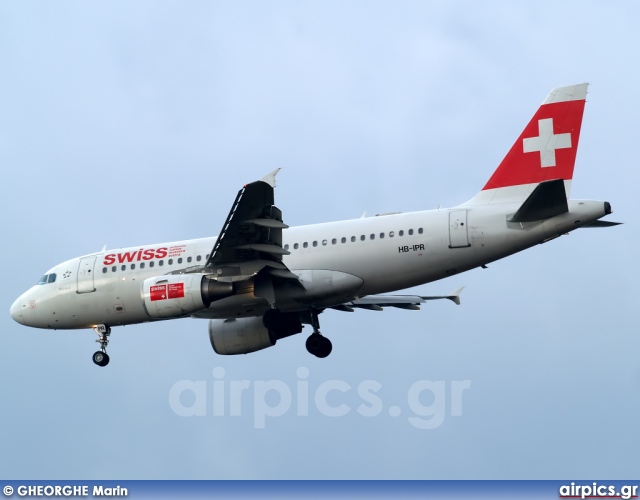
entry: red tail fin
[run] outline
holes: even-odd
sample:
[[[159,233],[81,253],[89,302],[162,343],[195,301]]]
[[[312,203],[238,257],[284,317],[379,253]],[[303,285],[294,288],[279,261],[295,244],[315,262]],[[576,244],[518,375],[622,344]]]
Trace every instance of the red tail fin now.
[[[535,184],[548,180],[556,179],[571,180],[573,173],[588,85],[588,83],[554,88],[540,107],[484,187],[482,191],[526,184]]]

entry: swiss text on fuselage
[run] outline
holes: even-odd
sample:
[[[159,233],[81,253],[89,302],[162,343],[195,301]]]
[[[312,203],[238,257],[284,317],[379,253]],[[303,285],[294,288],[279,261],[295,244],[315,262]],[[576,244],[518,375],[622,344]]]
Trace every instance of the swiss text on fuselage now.
[[[108,254],[104,256],[103,265],[111,265],[117,263],[123,263],[139,261],[146,261],[154,259],[166,258],[168,254],[168,249],[165,247],[154,249],[153,248],[147,249],[142,249],[120,253]]]

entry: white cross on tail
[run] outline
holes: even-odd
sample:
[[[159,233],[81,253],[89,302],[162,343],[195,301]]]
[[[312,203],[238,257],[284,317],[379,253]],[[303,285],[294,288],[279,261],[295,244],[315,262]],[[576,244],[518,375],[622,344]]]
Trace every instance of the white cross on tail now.
[[[548,119],[542,119],[538,120],[539,133],[539,137],[523,138],[523,149],[524,153],[536,152],[540,152],[541,167],[552,167],[556,166],[555,149],[571,148],[571,133],[553,134],[553,118]]]

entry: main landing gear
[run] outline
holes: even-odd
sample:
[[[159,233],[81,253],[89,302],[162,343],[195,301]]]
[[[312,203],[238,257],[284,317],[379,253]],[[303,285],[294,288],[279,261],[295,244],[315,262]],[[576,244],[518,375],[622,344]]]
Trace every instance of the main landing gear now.
[[[311,325],[313,328],[313,333],[308,338],[306,342],[306,347],[309,353],[314,355],[319,358],[325,358],[332,352],[332,345],[331,341],[320,333],[319,328],[318,311],[312,309],[311,314]]]
[[[319,358],[325,358],[331,353],[332,349],[331,341],[320,333],[319,326],[318,315],[321,311],[313,309],[304,314],[294,313],[284,313],[277,309],[269,309],[263,316],[263,324],[268,331],[270,339],[273,345],[278,340],[302,332],[302,321],[313,326],[313,333],[309,336],[306,342],[307,351]]]
[[[93,355],[93,362],[97,365],[102,367],[106,366],[109,362],[110,358],[106,352],[106,347],[109,341],[109,337],[111,333],[111,328],[105,325],[101,324],[94,327],[94,330],[99,338],[95,341],[100,343],[100,350],[95,352]]]

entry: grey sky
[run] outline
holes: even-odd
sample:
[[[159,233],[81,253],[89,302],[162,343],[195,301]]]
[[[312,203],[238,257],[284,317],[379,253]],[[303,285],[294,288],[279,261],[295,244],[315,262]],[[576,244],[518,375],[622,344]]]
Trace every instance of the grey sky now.
[[[9,2],[0,3],[0,206],[4,228],[0,368],[3,429],[0,438],[0,476],[8,478],[604,478],[637,478],[640,398],[637,271],[637,171],[639,6],[633,2],[93,2]],[[321,316],[322,331],[332,339],[334,352],[322,361],[304,351],[305,334],[280,341],[276,347],[244,357],[220,357],[210,349],[206,321],[184,320],[114,329],[109,347],[111,365],[100,370],[89,359],[96,347],[92,331],[56,332],[27,329],[10,320],[9,305],[54,264],[96,250],[216,235],[239,188],[281,166],[275,200],[290,225],[360,217],[361,213],[420,210],[463,203],[480,189],[552,87],[585,81],[591,82],[572,192],[574,198],[608,199],[624,226],[607,230],[583,230],[481,269],[418,288],[421,293],[441,294],[465,285],[461,306],[434,302],[419,312],[327,312]],[[239,417],[213,417],[211,396],[216,366],[225,368],[224,382],[279,380],[295,393],[291,410],[255,430],[251,388]],[[408,389],[419,380],[472,382],[463,395],[462,417],[447,414],[439,428],[421,431],[409,424]],[[207,416],[179,417],[168,404],[171,387],[183,379],[207,383]],[[329,403],[353,408],[343,417],[327,417],[312,404],[315,388],[332,379],[347,382],[353,389],[329,396]],[[384,409],[377,417],[360,416],[357,386],[365,380],[378,381]],[[300,367],[309,369],[309,417],[296,416],[295,395]],[[400,417],[389,415],[391,405],[402,408]]]

